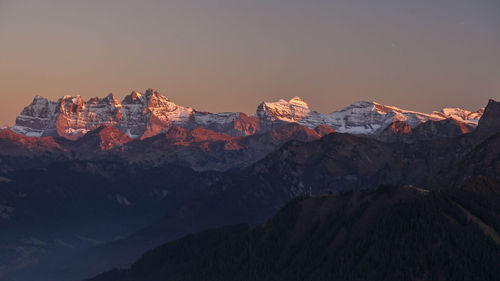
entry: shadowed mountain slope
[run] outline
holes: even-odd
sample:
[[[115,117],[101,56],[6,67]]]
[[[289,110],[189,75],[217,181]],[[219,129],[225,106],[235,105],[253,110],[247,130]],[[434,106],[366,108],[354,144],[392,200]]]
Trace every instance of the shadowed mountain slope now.
[[[481,194],[457,190],[442,192],[431,192],[409,186],[386,186],[373,191],[351,192],[335,196],[328,196],[294,200],[286,205],[279,213],[266,223],[253,229],[245,225],[236,225],[200,232],[166,244],[148,252],[129,269],[110,271],[89,280],[96,281],[183,280],[242,280],[425,280],[496,280],[500,273],[500,205],[499,197],[489,198]]]

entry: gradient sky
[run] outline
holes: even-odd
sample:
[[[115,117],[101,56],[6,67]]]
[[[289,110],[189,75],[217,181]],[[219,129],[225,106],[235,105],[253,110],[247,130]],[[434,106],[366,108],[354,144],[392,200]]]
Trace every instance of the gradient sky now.
[[[0,0],[0,124],[12,124],[17,114],[38,94],[55,100],[64,94],[80,94],[86,98],[114,93],[121,98],[133,90],[143,91],[147,88],[155,88],[177,103],[206,111],[241,111],[253,114],[260,101],[301,96],[315,109],[321,112],[331,112],[358,100],[373,100],[386,104],[427,112],[445,107],[461,107],[474,110],[485,105],[489,98],[500,99],[500,0],[339,0],[239,0],[105,1]]]

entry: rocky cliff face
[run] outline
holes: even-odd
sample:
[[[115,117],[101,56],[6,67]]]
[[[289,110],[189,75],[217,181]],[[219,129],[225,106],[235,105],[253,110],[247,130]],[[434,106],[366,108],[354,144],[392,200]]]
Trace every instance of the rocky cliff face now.
[[[135,137],[147,138],[158,134],[162,132],[166,132],[171,126],[182,126],[187,124],[191,118],[194,112],[192,108],[180,106],[176,104],[152,89],[148,89],[144,95],[137,92],[134,92],[123,100],[123,120],[118,127],[130,136]]]
[[[483,116],[479,122],[478,128],[478,132],[485,133],[500,132],[500,102],[495,101],[492,99],[490,99],[484,111],[484,115]]]
[[[103,125],[112,126],[116,126],[122,121],[121,105],[112,93],[104,98],[93,98],[86,102],[79,96],[66,96],[59,100],[55,113],[56,117],[56,128],[58,135],[70,139],[76,139],[84,135],[88,132],[96,129]]]
[[[16,125],[12,128],[17,132],[29,136],[37,136],[54,135],[56,132],[55,123],[57,102],[52,102],[40,96],[35,96],[31,104],[25,107],[16,119]]]
[[[112,93],[104,98],[93,98],[85,102],[81,96],[65,96],[57,102],[51,102],[44,98],[37,96],[29,106],[25,107],[17,119],[13,131],[30,136],[60,136],[74,140],[103,125],[115,127],[132,138],[144,139],[166,132],[173,126],[191,130],[201,126],[209,130],[234,136],[247,136],[265,132],[278,128],[285,124],[294,123],[313,129],[319,126],[325,126],[342,133],[378,135],[396,121],[405,122],[411,129],[428,121],[454,120],[465,132],[475,128],[484,110],[472,112],[456,108],[448,108],[428,114],[400,109],[396,107],[382,105],[375,102],[356,102],[341,110],[327,114],[322,114],[309,108],[308,104],[299,97],[295,97],[288,101],[282,99],[276,102],[263,102],[258,106],[255,117],[238,112],[213,113],[196,111],[195,109],[178,105],[154,90],[148,89],[145,93],[133,92],[120,103]]]

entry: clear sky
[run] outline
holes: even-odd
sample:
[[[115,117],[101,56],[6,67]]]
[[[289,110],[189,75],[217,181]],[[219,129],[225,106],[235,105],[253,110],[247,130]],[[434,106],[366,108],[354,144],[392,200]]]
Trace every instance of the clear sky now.
[[[357,100],[372,100],[391,105],[427,112],[447,106],[474,109],[484,106],[489,98],[500,99],[500,0],[256,0],[188,0],[140,1],[0,0],[0,124],[12,124],[17,114],[38,94],[55,100],[64,94],[80,94],[86,98],[114,93],[121,98],[133,90],[143,91],[147,88],[155,88],[177,103],[208,111],[241,111],[252,114],[260,101],[301,96],[316,110],[326,113],[341,108]]]

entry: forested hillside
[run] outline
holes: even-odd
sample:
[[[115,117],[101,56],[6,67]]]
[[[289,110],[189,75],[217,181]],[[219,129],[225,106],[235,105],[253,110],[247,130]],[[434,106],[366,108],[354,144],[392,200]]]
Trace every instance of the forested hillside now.
[[[408,186],[386,186],[375,190],[343,193],[339,195],[305,198],[291,201],[274,217],[265,224],[252,229],[245,225],[230,226],[201,232],[164,245],[148,252],[128,270],[112,270],[97,277],[91,281],[189,280],[395,280],[498,280],[500,270],[500,198],[495,195],[456,189],[438,192],[428,191]]]

